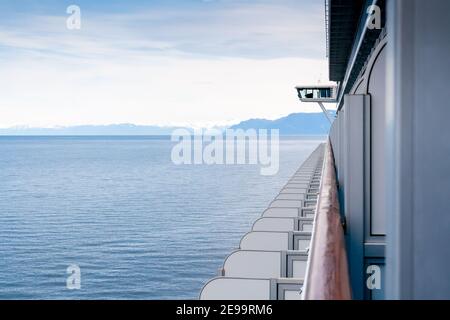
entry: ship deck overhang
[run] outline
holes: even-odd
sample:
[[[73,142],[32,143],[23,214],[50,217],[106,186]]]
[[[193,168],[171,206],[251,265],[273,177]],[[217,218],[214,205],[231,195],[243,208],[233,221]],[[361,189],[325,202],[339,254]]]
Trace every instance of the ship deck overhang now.
[[[338,95],[338,110],[342,105],[342,97],[349,92],[357,79],[381,32],[385,25],[385,0],[327,0],[327,41],[329,65],[329,80],[340,83]],[[381,29],[371,29],[367,28],[367,20],[371,12],[368,7],[376,5],[381,8]]]

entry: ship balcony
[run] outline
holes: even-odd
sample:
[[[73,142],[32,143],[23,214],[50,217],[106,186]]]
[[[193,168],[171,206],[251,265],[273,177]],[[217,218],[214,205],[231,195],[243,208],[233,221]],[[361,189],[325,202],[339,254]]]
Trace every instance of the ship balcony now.
[[[289,300],[312,299],[350,299],[350,290],[343,230],[340,220],[337,186],[334,171],[334,162],[330,144],[323,144],[312,154],[284,186],[277,197],[272,201],[259,219],[255,221],[250,232],[243,237],[237,250],[228,256],[219,272],[219,277],[210,280],[202,289],[200,299],[212,300],[221,299],[246,300],[267,299]]]

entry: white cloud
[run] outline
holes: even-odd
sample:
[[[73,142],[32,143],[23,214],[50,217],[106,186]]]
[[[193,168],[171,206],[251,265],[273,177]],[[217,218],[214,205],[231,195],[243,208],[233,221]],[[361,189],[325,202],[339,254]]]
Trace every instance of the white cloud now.
[[[275,118],[292,112],[305,111],[317,111],[315,106],[301,105],[295,95],[294,87],[297,83],[314,82],[326,71],[326,64],[320,60],[292,59],[256,60],[232,58],[218,59],[179,59],[158,57],[131,61],[119,64],[114,61],[98,61],[85,65],[57,63],[46,61],[19,61],[3,67],[0,83],[4,93],[0,98],[0,126],[24,124],[34,126],[123,123],[127,122],[139,124],[172,124],[197,125],[220,124],[255,117]]]
[[[0,53],[3,58],[0,62],[0,84],[2,91],[0,98],[0,127],[7,127],[17,125],[42,126],[124,123],[147,124],[174,124],[204,126],[230,123],[254,117],[275,118],[294,112],[305,111],[318,111],[316,106],[302,105],[296,97],[294,87],[298,83],[314,83],[327,76],[326,62],[322,55],[313,60],[307,52],[304,59],[294,53],[304,47],[318,48],[316,36],[319,24],[303,23],[299,17],[308,18],[304,13],[293,13],[280,6],[262,5],[250,7],[231,7],[208,16],[202,13],[171,11],[162,16],[157,12],[98,16],[92,21],[83,21],[83,29],[79,33],[58,29],[65,23],[62,17],[36,16],[30,28],[4,27],[0,33],[0,45],[7,49]],[[157,25],[139,24],[140,19],[146,22],[158,19]],[[177,25],[167,24],[173,19],[184,17]],[[300,44],[293,43],[297,37]]]

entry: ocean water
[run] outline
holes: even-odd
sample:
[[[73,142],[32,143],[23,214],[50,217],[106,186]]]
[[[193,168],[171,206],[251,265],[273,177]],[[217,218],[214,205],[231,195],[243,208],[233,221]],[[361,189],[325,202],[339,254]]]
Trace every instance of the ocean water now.
[[[282,139],[280,145],[280,170],[276,176],[262,176],[257,165],[212,166],[202,165],[174,165],[170,158],[173,143],[168,139],[152,137],[0,137],[0,299],[197,299],[200,290],[206,281],[216,275],[226,256],[238,247],[240,240],[286,182],[323,138],[296,138]],[[77,290],[66,289],[67,266],[77,264],[81,270],[81,288]]]

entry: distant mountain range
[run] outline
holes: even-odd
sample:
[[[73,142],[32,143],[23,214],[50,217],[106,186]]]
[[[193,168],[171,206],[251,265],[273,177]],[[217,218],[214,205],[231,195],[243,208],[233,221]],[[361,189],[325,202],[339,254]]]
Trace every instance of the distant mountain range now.
[[[240,123],[236,125],[231,126],[232,129],[267,129],[279,129],[281,135],[324,135],[328,134],[330,128],[330,124],[326,117],[323,113],[294,113],[282,118],[274,120],[258,119],[251,119]],[[335,112],[333,111],[329,111],[333,119]]]
[[[0,135],[11,135],[22,136],[29,135],[36,136],[41,135],[45,136],[70,135],[77,136],[102,135],[106,136],[111,135],[170,135],[177,127],[148,126],[128,124],[98,125],[89,125],[66,127],[44,128],[17,127],[0,129]],[[330,125],[323,113],[294,113],[282,118],[274,120],[258,119],[251,119],[229,127],[235,129],[279,129],[281,135],[324,135],[328,133]],[[334,112],[329,112],[334,115]]]

